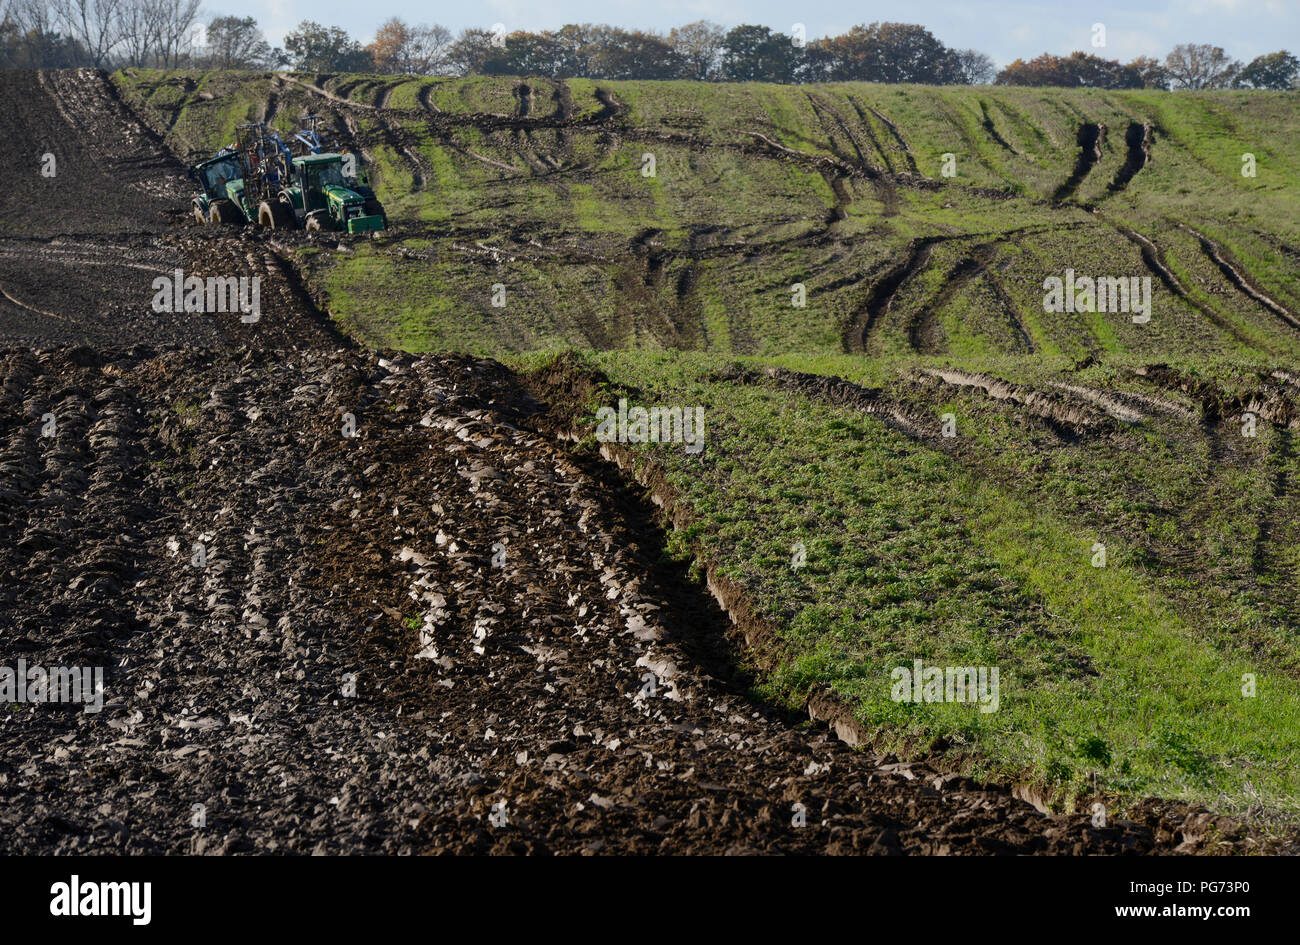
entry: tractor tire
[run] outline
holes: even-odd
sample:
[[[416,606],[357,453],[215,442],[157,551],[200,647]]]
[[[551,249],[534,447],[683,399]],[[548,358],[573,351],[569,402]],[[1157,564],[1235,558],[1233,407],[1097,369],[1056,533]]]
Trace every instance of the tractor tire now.
[[[277,230],[297,229],[297,223],[294,213],[288,206],[278,201],[263,201],[259,204],[258,217],[259,225],[266,228]]]
[[[208,218],[200,205],[196,203],[193,205],[192,214],[196,222],[202,225],[206,225],[208,222]]]
[[[209,208],[208,222],[217,225],[232,224],[238,222],[241,215],[232,202],[224,199],[219,199],[212,202]]]

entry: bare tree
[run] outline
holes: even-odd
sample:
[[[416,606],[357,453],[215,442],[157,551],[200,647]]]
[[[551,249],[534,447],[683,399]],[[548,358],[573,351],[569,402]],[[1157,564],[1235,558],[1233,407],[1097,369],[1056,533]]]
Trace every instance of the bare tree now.
[[[6,65],[23,68],[62,68],[86,65],[88,58],[80,44],[71,35],[59,35],[59,23],[54,12],[46,0],[7,0],[8,5],[4,16],[0,16],[0,24],[6,25]]]
[[[448,74],[452,71],[451,52],[454,41],[454,37],[450,30],[440,24],[415,26],[410,28],[408,61],[411,72],[415,74],[431,75]]]
[[[1242,67],[1240,62],[1229,58],[1223,48],[1207,44],[1179,44],[1166,57],[1164,68],[1175,88],[1194,90],[1223,88],[1228,86]]]
[[[961,80],[964,84],[975,85],[991,84],[996,76],[998,71],[992,58],[985,54],[973,49],[955,50],[953,54]]]
[[[120,37],[118,59],[121,65],[135,67],[148,66],[154,57],[153,43],[154,35],[152,27],[153,17],[149,4],[140,0],[125,0],[118,9],[116,24]]]
[[[53,7],[56,20],[61,30],[72,36],[85,50],[93,65],[98,68],[106,65],[113,51],[120,41],[120,13],[121,0],[53,0]]]
[[[668,35],[668,41],[684,65],[684,78],[704,80],[717,78],[720,69],[726,32],[720,25],[702,20],[679,27],[673,28]]]
[[[153,43],[157,59],[160,65],[171,68],[179,66],[183,57],[192,49],[196,20],[201,0],[123,0],[123,2],[143,2],[153,10]]]

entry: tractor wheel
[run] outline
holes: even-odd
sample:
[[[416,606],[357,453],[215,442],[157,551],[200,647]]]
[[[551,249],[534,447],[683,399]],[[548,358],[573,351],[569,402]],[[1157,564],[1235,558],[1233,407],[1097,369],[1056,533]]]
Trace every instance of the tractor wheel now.
[[[264,201],[259,204],[258,219],[259,225],[271,229],[296,229],[296,220],[292,210],[286,205],[278,201]]]
[[[208,219],[201,206],[197,203],[193,205],[192,214],[196,222],[200,224],[207,224]]]
[[[237,210],[231,200],[219,199],[212,202],[209,209],[208,222],[216,225],[232,224],[238,221],[239,215]]]

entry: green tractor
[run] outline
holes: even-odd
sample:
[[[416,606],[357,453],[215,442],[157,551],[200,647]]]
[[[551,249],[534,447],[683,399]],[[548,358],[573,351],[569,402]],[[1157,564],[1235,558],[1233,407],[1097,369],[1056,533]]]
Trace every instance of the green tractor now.
[[[224,224],[245,222],[242,201],[243,184],[241,167],[238,158],[233,149],[224,149],[216,155],[194,166],[190,171],[202,189],[193,197],[192,206],[194,218],[200,223]]]
[[[387,214],[364,179],[364,172],[354,154],[322,153],[293,158],[291,164],[291,183],[280,194],[291,204],[297,222],[307,231],[327,229],[354,233],[385,230]]]
[[[190,171],[202,188],[193,198],[193,214],[200,223],[254,223],[273,229],[331,230],[352,233],[383,231],[386,227],[386,213],[369,185],[365,169],[358,155],[347,152],[322,152],[313,127],[309,139],[301,132],[294,140],[305,153],[294,155],[276,132],[259,122],[238,127],[238,144],[194,166]]]

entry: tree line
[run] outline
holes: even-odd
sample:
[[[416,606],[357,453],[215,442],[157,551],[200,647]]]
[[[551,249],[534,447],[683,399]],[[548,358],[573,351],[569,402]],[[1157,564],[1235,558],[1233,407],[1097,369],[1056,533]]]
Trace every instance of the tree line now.
[[[1176,46],[1162,62],[1145,56],[1126,64],[1079,52],[1064,57],[1045,54],[1029,61],[1018,59],[999,72],[990,57],[976,50],[949,48],[921,25],[883,22],[855,26],[845,34],[810,40],[749,23],[729,29],[704,20],[658,33],[597,24],[573,24],[541,32],[466,29],[457,36],[441,25],[411,25],[396,17],[383,22],[371,43],[364,45],[339,28],[305,20],[285,37],[283,49],[269,46],[253,17],[220,16],[199,24],[199,0],[0,0],[0,67],[179,67],[439,75],[533,75],[553,78],[660,79],[794,83],[841,81],[936,84],[990,84],[1108,88],[1293,88],[1300,76],[1300,60],[1283,50],[1243,63],[1229,58],[1220,46],[1187,44]]]
[[[1148,88],[1198,90],[1234,88],[1286,90],[1300,87],[1300,59],[1285,50],[1258,56],[1246,65],[1228,56],[1222,48],[1211,44],[1179,44],[1162,61],[1149,57],[1139,57],[1126,64],[1078,51],[1066,57],[1045,54],[1028,61],[1017,59],[998,74],[996,83],[1006,85],[1081,87],[1112,89]]]

